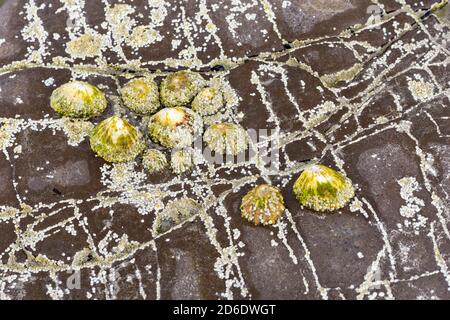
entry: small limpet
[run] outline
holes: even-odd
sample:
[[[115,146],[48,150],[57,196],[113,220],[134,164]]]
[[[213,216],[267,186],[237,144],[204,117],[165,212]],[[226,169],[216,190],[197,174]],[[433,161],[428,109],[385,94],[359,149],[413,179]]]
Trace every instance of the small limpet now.
[[[293,189],[297,199],[303,206],[318,211],[333,211],[344,207],[354,195],[355,191],[351,181],[342,174],[324,165],[316,164],[308,167],[303,171],[294,185]]]
[[[99,115],[103,113],[107,107],[107,101],[103,92],[95,86],[83,81],[72,81],[61,86],[54,90],[51,96],[50,101],[51,107],[62,116],[76,118],[91,118]]]
[[[197,73],[192,72],[188,71],[179,71],[168,76],[162,81],[160,89],[161,103],[166,107],[187,106],[194,98],[199,92],[204,85],[205,81],[202,76]]]
[[[146,170],[151,174],[163,171],[165,169],[169,166],[169,164],[166,157],[164,153],[156,149],[148,149],[150,150],[145,151],[143,157],[143,165]]]
[[[243,218],[257,225],[274,225],[280,218],[285,209],[284,203],[284,199],[279,189],[270,185],[264,184],[255,187],[243,197],[241,206],[240,207]]]
[[[201,117],[191,110],[183,107],[176,107],[174,108],[166,108],[161,110],[150,118],[148,129],[149,135],[154,142],[158,143],[167,148],[181,148],[189,146],[193,143],[196,134],[201,134],[203,130],[203,123]]]
[[[222,154],[226,153],[227,154],[236,155],[248,149],[250,140],[249,136],[246,130],[239,125],[231,123],[221,123],[217,124],[213,124],[206,130],[203,138],[205,142],[212,151]]]
[[[108,162],[118,163],[123,162],[128,162],[133,160],[142,152],[145,147],[143,142],[142,135],[135,127],[125,120],[117,116],[113,116],[99,123],[94,129],[90,137],[91,149],[101,157]]]
[[[160,107],[159,94],[159,90],[157,85],[152,79],[145,77],[130,80],[120,91],[124,104],[128,108],[132,111],[144,115],[149,115],[155,113]]]
[[[203,209],[201,205],[193,199],[187,198],[182,198],[173,201],[168,204],[162,212],[157,215],[155,220],[153,224],[153,229],[156,234],[161,234],[166,232],[170,230],[178,225],[200,213]]]
[[[215,88],[211,87],[207,87],[202,89],[199,93],[194,99],[192,103],[192,109],[196,112],[202,116],[212,115],[218,112],[223,105],[224,101],[223,100],[223,96],[221,92]]]
[[[171,159],[171,165],[172,171],[176,174],[181,174],[192,169],[193,167],[193,154],[191,150],[189,149],[182,149],[184,150],[180,150],[172,152]]]

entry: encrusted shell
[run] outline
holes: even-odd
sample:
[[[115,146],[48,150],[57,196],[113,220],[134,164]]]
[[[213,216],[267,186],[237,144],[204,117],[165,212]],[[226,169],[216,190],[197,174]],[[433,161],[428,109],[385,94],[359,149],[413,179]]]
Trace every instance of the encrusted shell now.
[[[200,115],[205,116],[212,115],[218,112],[223,105],[224,102],[222,93],[215,88],[211,87],[206,87],[208,88],[203,88],[195,98],[192,103],[192,109]]]
[[[155,220],[153,224],[153,229],[156,234],[161,234],[166,232],[187,220],[199,214],[203,209],[199,203],[192,199],[188,198],[183,198],[172,201],[168,204],[162,212],[157,215]]]
[[[333,211],[344,207],[354,195],[355,191],[351,181],[342,174],[330,168],[323,165],[318,164],[316,165],[311,165],[303,171],[294,185],[293,189],[297,199],[305,207],[318,211]]]
[[[143,165],[146,170],[151,174],[158,172],[160,172],[167,168],[169,164],[166,157],[164,153],[156,149],[150,149],[146,151],[145,150],[143,157]]]
[[[142,136],[138,129],[125,120],[117,116],[113,116],[99,123],[94,129],[90,137],[91,149],[106,161],[115,163],[132,161],[134,159],[142,152],[145,147],[145,145],[142,140]]]
[[[177,174],[181,174],[192,169],[193,167],[193,154],[191,150],[192,149],[184,149],[182,150],[174,151],[171,156],[171,167],[173,172]]]
[[[54,90],[51,96],[50,101],[51,107],[58,113],[65,117],[80,118],[89,118],[97,116],[103,113],[107,107],[107,101],[103,92],[95,86],[86,82],[78,81],[73,81],[63,85]]]
[[[168,76],[162,81],[160,89],[161,100],[162,104],[166,107],[187,106],[194,98],[199,92],[205,83],[203,77],[197,73],[195,73],[188,71],[179,71]]]
[[[245,129],[239,125],[230,123],[220,123],[211,125],[205,132],[204,137],[204,141],[212,151],[222,154],[226,153],[227,154],[236,155],[248,149],[250,140],[249,136]]]
[[[174,108],[166,108],[161,110],[150,118],[148,129],[149,135],[154,142],[158,143],[167,148],[181,148],[189,146],[193,143],[196,134],[201,134],[203,131],[203,123],[201,117],[191,110],[183,107],[176,107]]]
[[[144,115],[149,115],[155,113],[160,107],[159,94],[159,90],[157,85],[152,79],[145,77],[134,79],[128,82],[120,91],[124,104],[128,108],[132,111]]]
[[[284,203],[284,199],[279,189],[270,185],[264,184],[256,187],[244,196],[242,200],[241,209],[242,217],[256,225],[274,225],[280,218],[285,209]]]

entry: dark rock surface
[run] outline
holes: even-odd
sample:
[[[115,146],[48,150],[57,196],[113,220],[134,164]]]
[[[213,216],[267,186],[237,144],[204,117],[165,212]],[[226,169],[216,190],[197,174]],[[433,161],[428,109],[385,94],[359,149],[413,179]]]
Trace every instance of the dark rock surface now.
[[[450,9],[446,2],[385,0],[373,1],[341,0],[337,1],[263,0],[224,1],[196,0],[74,1],[0,0],[0,264],[0,299],[426,299],[449,299],[450,281],[450,149],[449,140],[450,70]],[[266,129],[280,137],[275,147],[277,168],[255,160],[225,166],[199,163],[192,172],[177,176],[169,172],[147,175],[139,157],[134,163],[111,165],[94,156],[86,138],[93,125],[113,114],[122,114],[143,131],[147,120],[124,109],[117,90],[129,78],[142,75],[155,76],[157,83],[171,71],[187,68],[200,71],[206,79],[221,84],[227,104],[219,114],[205,119],[205,125],[218,121],[234,121],[249,129]],[[292,185],[306,163],[314,160],[345,172],[357,187],[357,195],[350,205],[334,214],[319,214],[302,208],[293,196]],[[104,115],[90,122],[61,119],[48,105],[52,90],[71,79],[83,79],[102,88],[110,104]],[[243,195],[259,182],[276,184],[284,194],[287,211],[275,227],[255,227],[240,218],[239,206]],[[204,209],[162,235],[154,233],[154,219],[170,202],[185,197],[195,199]],[[260,152],[270,144],[262,139]],[[148,139],[148,147],[157,147]]]

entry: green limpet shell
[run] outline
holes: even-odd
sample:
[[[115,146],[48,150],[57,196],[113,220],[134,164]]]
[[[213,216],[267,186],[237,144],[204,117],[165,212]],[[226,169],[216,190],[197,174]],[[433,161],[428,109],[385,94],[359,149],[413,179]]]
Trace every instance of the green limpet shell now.
[[[192,103],[192,109],[196,112],[202,116],[206,116],[215,114],[223,107],[224,101],[222,93],[215,88],[211,87],[203,88],[200,92],[195,98]]]
[[[285,209],[284,203],[284,199],[279,189],[271,185],[263,184],[254,188],[243,197],[241,206],[240,207],[243,218],[257,225],[274,225],[280,218]]]
[[[213,124],[206,130],[203,138],[205,142],[212,151],[222,154],[226,153],[227,154],[236,155],[248,149],[249,145],[250,139],[246,130],[239,125],[230,123],[221,123],[217,124]]]
[[[172,153],[171,158],[171,167],[173,172],[177,174],[181,174],[192,169],[193,167],[193,155],[190,149],[185,149],[183,150],[179,150]]]
[[[194,140],[194,135],[203,133],[203,122],[200,116],[191,110],[183,107],[176,107],[174,108],[166,108],[161,110],[150,118],[148,129],[148,133],[153,141],[167,148],[183,148],[192,144]]]
[[[180,71],[167,76],[162,82],[160,88],[160,93],[162,105],[166,107],[187,106],[194,98],[199,92],[204,85],[205,81],[201,75],[188,71]]]
[[[293,189],[297,199],[303,206],[318,211],[333,211],[344,207],[355,194],[354,188],[351,181],[342,174],[330,168],[323,165],[318,164],[310,166],[303,171],[294,185]]]
[[[92,85],[86,82],[78,81],[73,81],[63,85],[54,90],[51,96],[50,101],[51,107],[62,116],[76,118],[90,118],[98,116],[104,112],[107,107],[107,101],[103,92],[95,86]]]
[[[150,149],[146,151],[145,152],[143,156],[143,165],[146,170],[151,174],[158,172],[160,172],[167,168],[169,164],[166,157],[164,153],[156,149]]]
[[[113,116],[99,123],[94,129],[90,137],[91,149],[102,158],[108,162],[117,163],[133,161],[143,150],[146,146],[143,142],[142,135],[135,127],[125,120],[117,116]]]
[[[128,108],[132,111],[139,114],[145,115],[149,115],[155,113],[160,107],[159,94],[159,90],[157,84],[150,78],[143,77],[129,81],[120,91],[124,104]]]

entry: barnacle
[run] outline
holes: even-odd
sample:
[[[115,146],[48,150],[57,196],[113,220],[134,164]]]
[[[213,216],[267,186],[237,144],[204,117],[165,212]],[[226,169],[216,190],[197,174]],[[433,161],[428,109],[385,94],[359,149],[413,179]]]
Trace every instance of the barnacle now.
[[[164,169],[168,167],[168,162],[166,157],[164,153],[156,149],[150,149],[146,151],[145,152],[143,156],[143,166],[150,174],[163,171]]]
[[[117,116],[113,116],[99,123],[94,129],[90,137],[91,149],[106,161],[111,162],[127,162],[136,158],[143,150],[145,146],[142,140],[142,135],[135,127],[125,120]]]
[[[171,156],[171,167],[173,172],[177,174],[179,174],[183,173],[192,169],[193,165],[193,154],[191,150],[192,149],[185,149],[181,150],[178,150],[173,152]]]
[[[242,198],[241,208],[242,217],[255,224],[256,225],[271,225],[277,222],[285,209],[283,197],[279,189],[271,185],[263,184],[254,188]]]
[[[304,206],[317,211],[331,211],[339,209],[345,206],[354,195],[354,189],[350,180],[342,174],[324,165],[316,164],[308,167],[303,171],[298,179],[295,183],[293,189],[297,199]]]
[[[204,140],[211,150],[221,154],[228,153],[226,154],[236,155],[248,149],[250,139],[246,130],[239,125],[230,123],[218,123],[210,126],[205,132],[204,136]]]
[[[74,81],[65,84],[54,90],[51,96],[50,101],[51,107],[57,112],[63,116],[77,118],[89,118],[97,116],[104,112],[107,106],[107,101],[103,92],[95,86],[92,85],[86,82],[78,81]]]
[[[211,115],[217,113],[219,109],[223,106],[223,97],[222,93],[215,88],[209,87],[201,90],[199,94],[195,97],[192,103],[192,109],[199,114],[203,116]]]
[[[204,85],[204,79],[199,74],[188,71],[179,71],[168,76],[162,81],[160,89],[161,101],[164,106],[168,107],[185,106],[189,104],[199,92]]]
[[[191,110],[183,107],[177,107],[173,108],[166,108],[161,110],[150,118],[148,129],[149,134],[153,141],[160,144],[165,147],[172,148],[182,148],[190,145],[193,143],[195,134],[201,134],[203,130],[203,123],[201,117]]]
[[[159,95],[159,90],[157,84],[150,78],[143,77],[129,81],[120,91],[125,106],[134,112],[144,115],[148,115],[156,112],[160,108]]]
[[[153,224],[153,229],[156,234],[161,234],[166,232],[187,220],[193,217],[198,214],[203,210],[200,204],[194,200],[189,198],[182,198],[170,202],[160,214],[158,214]]]

